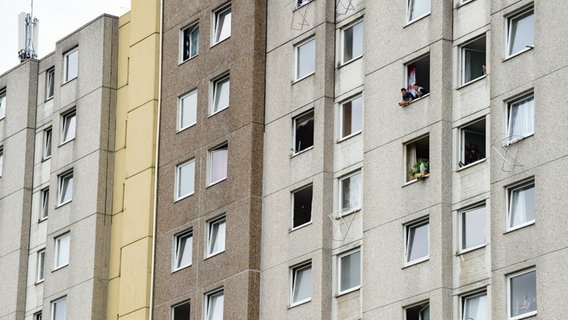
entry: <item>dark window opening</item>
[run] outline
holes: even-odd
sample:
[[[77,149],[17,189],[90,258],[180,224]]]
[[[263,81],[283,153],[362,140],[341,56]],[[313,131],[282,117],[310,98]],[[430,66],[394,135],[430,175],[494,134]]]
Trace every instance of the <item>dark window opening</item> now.
[[[411,181],[415,179],[419,179],[423,178],[429,174],[429,136],[427,135],[406,145],[406,152],[407,170],[408,174],[407,177],[407,181]]]
[[[408,91],[413,94],[415,98],[418,98],[425,95],[429,93],[430,89],[430,58],[428,54],[406,65],[407,77],[407,84]],[[418,88],[415,87],[416,84]]]
[[[307,149],[308,148],[313,146],[314,142],[314,115],[313,111],[298,117],[294,119],[294,137],[295,143],[294,148],[294,152],[297,153]]]
[[[411,307],[406,309],[406,320],[429,320],[430,318],[429,309],[429,305],[428,303],[424,303],[419,305]]]
[[[486,145],[485,141],[486,131],[486,122],[484,117],[484,119],[471,124],[464,127],[461,130],[462,156],[459,163],[459,167],[465,166],[478,161],[486,158]]]
[[[467,44],[462,47],[462,84],[465,84],[476,79],[480,78],[486,74],[486,36],[483,36]]]
[[[172,313],[173,311],[173,315],[172,320],[189,320],[190,318],[190,302],[186,302],[181,304],[174,307],[173,308]]]
[[[310,222],[312,213],[312,200],[313,190],[312,186],[309,186],[293,193],[293,228],[301,226]]]

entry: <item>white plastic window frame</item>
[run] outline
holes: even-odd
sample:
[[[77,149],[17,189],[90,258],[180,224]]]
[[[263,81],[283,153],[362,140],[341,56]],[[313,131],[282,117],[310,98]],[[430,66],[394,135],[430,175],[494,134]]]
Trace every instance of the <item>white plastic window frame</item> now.
[[[73,172],[74,171],[70,170],[58,176],[58,181],[57,204],[58,207],[68,203],[72,201],[73,195],[73,188],[74,190],[73,181]],[[68,200],[65,200],[66,196],[68,192],[72,192]]]
[[[37,252],[36,275],[35,282],[36,284],[40,283],[44,281],[45,269],[46,253],[45,248],[38,250]]]
[[[484,151],[485,157],[471,163],[465,164],[466,159],[465,158],[465,151],[466,142],[465,138],[466,132],[473,133],[475,132],[466,129],[470,126],[482,121],[485,121],[485,127],[484,138],[487,139],[487,120],[486,116],[482,117],[474,120],[463,125],[459,127],[458,131],[459,137],[459,157],[458,162],[459,160],[458,170],[469,167],[482,162],[486,160],[487,156],[487,142],[486,147]]]
[[[213,24],[212,27],[211,42],[211,46],[214,46],[218,44],[231,37],[232,29],[232,8],[230,3],[223,6],[214,11],[212,15],[213,19],[212,20]],[[228,27],[229,28],[228,32],[229,34],[224,37],[222,37],[224,21],[228,16],[230,20]],[[218,25],[221,21],[221,16],[223,19],[223,25]]]
[[[192,265],[193,255],[193,229],[188,229],[174,235],[172,247],[173,247],[172,262],[172,272],[174,272],[188,267]],[[189,263],[185,264],[181,264],[181,259],[184,253],[180,249],[180,244],[182,239],[185,239],[185,247],[189,243],[191,248],[189,250]]]
[[[179,62],[180,64],[189,60],[199,55],[199,22],[194,22],[189,25],[181,29],[180,28],[179,43]],[[188,43],[188,51],[189,53],[187,58],[184,57],[186,39]],[[197,39],[196,43],[193,43],[192,38],[192,34],[197,31]],[[195,48],[195,54],[192,55],[192,49]],[[188,38],[187,40],[185,36],[187,30],[188,32],[187,34]]]
[[[40,191],[40,205],[39,222],[43,221],[47,219],[49,214],[49,187],[45,188]]]
[[[476,41],[482,39],[480,38],[485,38],[486,45],[485,50],[485,64],[487,69],[487,37],[486,32],[464,43],[459,46],[460,56],[460,76],[459,87],[472,83],[485,77],[486,74],[481,75],[466,82],[466,51],[470,51],[481,52],[479,51],[466,48],[469,45]],[[470,0],[468,1],[474,1]]]
[[[75,108],[73,108],[67,112],[63,113],[61,117],[62,124],[61,129],[61,140],[60,145],[64,144],[75,139],[77,130],[77,113]],[[72,129],[73,132],[71,133],[68,132]]]
[[[337,267],[338,273],[337,280],[337,287],[338,291],[337,295],[343,295],[360,289],[362,281],[362,260],[361,249],[359,246],[358,248],[342,253],[337,256]],[[343,258],[349,256],[358,253],[360,261],[359,266],[359,284],[350,288],[342,290],[341,285],[342,279],[343,277],[341,263]]]
[[[216,78],[211,81],[210,101],[211,101],[209,112],[209,116],[212,116],[230,107],[230,98],[231,94],[230,85],[230,73],[226,73]],[[227,88],[227,105],[219,105],[220,102],[217,96],[217,92],[222,89],[226,84]]]
[[[311,109],[307,111],[300,114],[292,118],[292,140],[293,138],[291,151],[293,156],[300,154],[309,150],[313,149],[315,144],[315,109]],[[313,124],[314,122],[312,134],[312,145],[301,150],[297,150],[296,145],[297,134],[298,124],[298,120],[305,117],[309,119],[310,114]]]
[[[506,220],[506,231],[508,232],[512,231],[531,225],[535,224],[536,220],[536,194],[535,195],[535,207],[534,218],[514,226],[511,226],[512,202],[514,193],[518,191],[527,187],[532,187],[534,193],[536,193],[535,182],[534,177],[530,179],[526,180],[513,185],[506,188],[506,207],[507,211]]]
[[[423,18],[431,14],[431,9],[432,5],[431,0],[430,1],[430,9],[424,13],[411,19],[410,14],[410,7],[412,2],[415,1],[421,1],[419,0],[406,0],[406,24],[410,24]]]
[[[530,317],[536,315],[538,310],[538,306],[537,304],[536,310],[521,314],[522,315],[512,316],[511,313],[511,301],[512,297],[511,286],[512,279],[517,278],[515,277],[521,276],[533,272],[535,273],[535,279],[538,280],[536,277],[536,268],[532,267],[521,271],[510,274],[506,276],[507,286],[507,318],[510,320],[516,320]],[[538,290],[536,280],[535,282],[535,292],[537,288]],[[536,302],[538,303],[538,298]]]
[[[479,203],[460,210],[458,212],[458,222],[459,220],[458,237],[459,235],[458,244],[459,252],[460,254],[475,250],[487,246],[487,207],[484,201],[483,203]],[[485,212],[485,224],[483,225],[485,234],[485,241],[481,244],[469,247],[465,247],[464,232],[464,228],[466,227],[467,221],[464,222],[464,214],[484,208]]]
[[[195,125],[197,121],[197,114],[198,94],[196,89],[183,95],[178,98],[177,123],[177,132],[182,131]],[[183,122],[185,112],[189,112],[193,113],[194,120],[185,124]]]
[[[209,150],[208,155],[208,164],[207,173],[208,187],[224,181],[228,178],[229,162],[229,152],[228,143],[226,142],[222,144]],[[224,162],[226,163],[225,175],[216,179],[213,179],[213,171],[215,168],[215,161],[214,157],[217,152],[223,152],[223,150],[226,154],[226,158]]]
[[[53,98],[54,94],[55,86],[55,69],[56,68],[52,67],[46,71],[46,82],[45,97],[45,101],[47,101]]]
[[[191,300],[185,300],[187,301],[180,302],[176,304],[171,307],[171,320],[180,320],[175,318],[175,309],[183,306],[187,305],[191,313]]]
[[[304,46],[312,42],[313,40],[314,50],[314,58],[317,59],[317,45],[315,36],[312,36],[294,45],[294,82],[297,82],[310,76],[315,74],[315,69],[317,66],[315,60],[314,61],[314,69],[311,71],[301,75],[300,74],[299,64],[301,59],[300,54],[300,49]],[[305,60],[308,57],[304,57]]]
[[[505,53],[505,59],[509,59],[534,48],[534,36],[533,39],[533,44],[528,45],[524,48],[520,50],[515,52],[511,52],[512,50],[512,42],[514,37],[513,32],[513,24],[519,21],[519,19],[523,18],[532,14],[534,17],[534,7],[530,6],[510,16],[506,17],[507,21],[506,24],[507,28],[506,32],[507,32],[505,48],[506,52]],[[534,26],[533,24],[533,35],[534,33]]]
[[[429,218],[420,219],[404,225],[404,234],[405,238],[404,239],[405,243],[404,246],[405,250],[404,255],[404,267],[413,265],[429,260],[430,256],[430,222]],[[415,229],[426,225],[428,226],[427,240],[426,238],[428,253],[424,256],[420,257],[409,261],[410,257],[409,253],[411,248],[410,237],[410,233],[411,229]]]
[[[511,144],[516,143],[529,137],[533,136],[535,132],[534,127],[534,119],[536,104],[534,92],[531,92],[510,100],[506,104],[506,134],[509,138],[506,144]],[[525,102],[531,100],[532,100],[532,105],[533,109],[532,113],[533,115],[532,122],[533,130],[525,133],[521,136],[512,136],[510,131],[511,131],[512,120],[513,120],[512,114],[512,110],[514,106],[519,106],[521,102]]]
[[[2,88],[1,90],[0,88],[0,120],[4,119],[6,114],[7,95],[7,91],[6,88]]]
[[[195,193],[195,157],[176,166],[175,179],[175,187],[174,202],[190,196]],[[183,172],[184,169],[191,169],[192,166],[193,175],[192,173],[191,178],[192,179],[190,189],[187,193],[181,194],[181,187]]]
[[[348,139],[353,136],[357,135],[363,131],[364,113],[364,102],[362,93],[359,93],[339,103],[339,131],[338,135],[339,137],[338,141],[340,142],[344,140]],[[360,98],[361,108],[360,112],[361,116],[360,123],[361,121],[361,128],[355,131],[352,129],[350,133],[346,135],[343,135],[344,120],[344,108],[346,104],[351,103],[351,107],[353,111],[353,101],[359,100]],[[351,117],[353,117],[353,112],[351,112]]]
[[[53,132],[52,127],[47,127],[43,132],[43,153],[42,151],[43,160],[47,160],[47,159],[51,158],[53,145],[52,144],[53,136]]]
[[[340,44],[341,48],[340,47],[341,52],[340,57],[341,55],[341,66],[349,63],[360,58],[364,55],[364,19],[359,19],[352,23],[341,29],[341,40]],[[345,32],[350,29],[354,31],[356,26],[362,25],[360,37],[361,37],[362,48],[361,49],[361,54],[352,56],[351,59],[347,60],[345,58],[345,50],[346,42],[345,44],[346,39]],[[353,39],[355,39],[355,31],[353,33]],[[352,53],[354,50],[354,46],[351,49]],[[353,46],[354,40],[352,44]]]
[[[485,296],[487,300],[488,297],[487,292],[488,291],[484,290],[480,291],[461,296],[461,314],[460,319],[463,320],[469,320],[472,318],[466,318],[466,314],[468,303],[471,299],[477,298]],[[486,308],[485,312],[486,316],[487,316],[489,312],[488,308]]]
[[[69,265],[71,244],[70,240],[70,232],[66,232],[54,238],[54,271],[62,268]],[[64,248],[66,252],[67,257],[66,261],[60,261],[62,252],[63,252],[61,244],[62,240],[66,240],[68,244],[66,248]]]
[[[64,60],[63,58],[64,70],[63,75],[64,77],[63,82],[64,84],[73,80],[77,78],[78,77],[79,69],[79,55],[78,57],[79,52],[78,49],[80,48],[76,47],[64,53]],[[75,66],[76,72],[75,74],[69,74],[70,70],[69,65],[71,63],[76,64]],[[74,59],[73,57],[76,55]]]
[[[339,203],[339,216],[345,216],[350,214],[361,210],[362,206],[362,201],[363,181],[362,170],[359,169],[343,176],[338,179],[338,189],[339,193],[338,197]],[[346,179],[350,179],[358,175],[360,180],[359,191],[359,206],[355,207],[351,207],[347,210],[344,211],[342,204],[344,199],[343,188],[343,183]]]
[[[310,302],[312,298],[313,293],[312,289],[313,273],[312,262],[308,261],[294,266],[290,268],[290,307],[298,306],[299,305]],[[294,300],[294,296],[296,291],[297,285],[298,272],[304,270],[308,270],[306,269],[310,269],[311,275],[310,284],[309,282],[310,294],[308,298],[307,298],[296,301]]]
[[[66,320],[67,316],[67,296],[63,296],[51,302],[51,320]],[[63,314],[63,318],[57,317],[58,313],[57,312],[57,308],[58,304],[61,308],[62,305],[64,310]]]
[[[205,304],[204,307],[205,319],[208,320],[214,320],[223,319],[224,315],[224,288],[219,288],[205,294],[205,298],[204,300]],[[219,318],[219,314],[212,314],[213,311],[211,310],[212,304],[212,300],[215,298],[220,298],[218,297],[222,297],[223,301],[223,307],[221,310],[221,314]]]
[[[225,252],[226,248],[227,238],[227,220],[226,215],[222,215],[207,221],[207,229],[206,237],[207,235],[206,244],[206,258],[209,258]],[[213,240],[218,241],[223,240],[221,244],[219,241],[220,247],[214,252]],[[224,225],[223,229],[223,233],[222,238],[220,234],[221,225]],[[213,234],[214,227],[217,226],[217,231],[216,235]],[[213,239],[214,235],[217,238]]]

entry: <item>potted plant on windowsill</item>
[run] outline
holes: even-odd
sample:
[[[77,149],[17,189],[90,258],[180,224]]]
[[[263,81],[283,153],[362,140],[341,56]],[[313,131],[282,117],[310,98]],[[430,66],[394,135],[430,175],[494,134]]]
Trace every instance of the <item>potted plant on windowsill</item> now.
[[[409,172],[410,176],[414,178],[419,180],[427,177],[429,173],[429,163],[428,159],[422,158],[418,158],[416,162],[409,170]]]

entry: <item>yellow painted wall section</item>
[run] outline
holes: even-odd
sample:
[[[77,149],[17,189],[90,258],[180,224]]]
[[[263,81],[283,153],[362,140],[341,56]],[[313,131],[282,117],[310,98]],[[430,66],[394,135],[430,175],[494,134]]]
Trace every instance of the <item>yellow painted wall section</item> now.
[[[160,27],[160,0],[137,0],[131,2],[131,11],[123,15],[119,20],[118,85],[116,119],[115,166],[114,187],[109,285],[108,320],[149,319],[151,282],[154,197],[155,164],[158,105],[158,91]]]

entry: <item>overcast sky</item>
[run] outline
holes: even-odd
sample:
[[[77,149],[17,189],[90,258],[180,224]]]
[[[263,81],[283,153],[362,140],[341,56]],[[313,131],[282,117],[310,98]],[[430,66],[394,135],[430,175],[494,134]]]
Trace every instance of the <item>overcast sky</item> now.
[[[39,21],[39,42],[37,50],[39,59],[54,51],[56,42],[103,13],[119,16],[130,10],[130,0],[33,0],[33,14]],[[18,15],[22,12],[30,13],[31,9],[31,0],[0,0],[0,27],[3,37],[0,49],[0,75],[19,64],[18,51]]]

